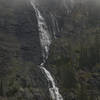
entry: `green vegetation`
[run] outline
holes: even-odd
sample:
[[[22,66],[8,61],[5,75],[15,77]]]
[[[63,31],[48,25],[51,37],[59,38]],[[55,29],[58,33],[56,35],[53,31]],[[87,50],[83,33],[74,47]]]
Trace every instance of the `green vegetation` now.
[[[43,76],[42,73],[37,66],[36,63],[40,61],[40,43],[38,35],[36,18],[35,13],[31,7],[31,6],[26,5],[26,2],[24,2],[20,4],[18,2],[22,1],[20,0],[0,0],[0,100],[35,100],[41,97],[41,98],[45,98],[45,93],[47,98],[48,96],[48,91],[45,87],[44,83],[46,83],[44,77],[40,77]],[[26,0],[21,0],[24,1]],[[36,53],[37,51],[37,55]],[[26,56],[26,60],[25,58]]]
[[[72,7],[69,4],[67,11],[59,2],[62,1],[56,2],[52,0],[52,4],[47,5],[48,1],[43,8],[41,4],[41,8],[45,11],[44,15],[48,24],[51,24],[50,29],[52,25],[52,22],[49,18],[51,13],[55,15],[55,17],[58,22],[58,26],[60,30],[57,34],[57,39],[53,41],[50,50],[49,58],[47,62],[47,66],[51,71],[51,72],[57,80],[57,84],[60,89],[60,91],[64,98],[64,100],[100,100],[100,8],[93,3],[78,3]],[[37,33],[38,33],[37,24],[35,13],[29,5],[26,9],[26,4],[22,6],[22,4],[16,4],[16,8],[11,2],[16,0],[9,0],[9,2],[6,0],[0,0],[0,100],[42,100],[47,100],[48,92],[47,83],[47,81],[40,71],[35,63],[40,61],[41,53],[39,42],[40,42]]]
[[[63,24],[62,29],[59,34],[60,38],[59,36],[53,43],[51,47],[50,55],[49,56],[48,65],[55,77],[58,78],[59,85],[61,86],[62,91],[61,91],[65,99],[66,100],[99,100],[100,94],[99,95],[100,91],[100,66],[100,15],[98,11],[99,8],[98,8],[93,5],[92,6],[87,4],[78,4],[72,8],[71,12],[67,14],[62,14],[65,15],[60,17],[64,20],[64,26]]]

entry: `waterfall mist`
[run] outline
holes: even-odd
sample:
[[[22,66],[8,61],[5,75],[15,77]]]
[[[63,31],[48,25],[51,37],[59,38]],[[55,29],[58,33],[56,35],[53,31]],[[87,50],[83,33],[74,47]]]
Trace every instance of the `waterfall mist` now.
[[[100,7],[100,0],[31,0],[37,2],[42,5],[46,6],[47,5],[52,5],[51,8],[53,5],[57,5],[60,6],[58,5],[62,6],[60,5],[65,6],[73,5],[81,3],[82,5],[84,3],[91,4],[91,3],[97,6],[99,5]]]

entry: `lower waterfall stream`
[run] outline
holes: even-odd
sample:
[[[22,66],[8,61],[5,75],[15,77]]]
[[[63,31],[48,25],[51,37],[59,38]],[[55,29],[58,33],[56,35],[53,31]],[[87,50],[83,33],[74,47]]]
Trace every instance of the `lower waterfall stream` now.
[[[49,84],[51,85],[47,87],[49,87],[50,97],[51,95],[52,100],[63,100],[63,98],[59,91],[59,88],[57,87],[55,82],[51,74],[44,66],[45,63],[48,58],[49,51],[49,47],[52,41],[51,40],[50,34],[49,33],[48,28],[45,21],[37,7],[35,6],[34,2],[31,2],[31,4],[35,10],[37,18],[39,31],[40,40],[41,44],[43,57],[43,61],[40,66],[40,68],[43,72],[45,75],[48,82],[48,86]]]

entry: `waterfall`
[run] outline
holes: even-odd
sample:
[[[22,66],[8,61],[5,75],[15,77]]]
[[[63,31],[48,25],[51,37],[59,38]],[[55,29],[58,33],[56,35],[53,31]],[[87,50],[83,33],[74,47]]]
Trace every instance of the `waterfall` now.
[[[35,10],[37,17],[39,32],[41,45],[42,49],[43,57],[43,61],[40,66],[41,71],[42,70],[46,77],[47,78],[49,90],[52,100],[63,100],[63,99],[60,93],[59,94],[59,89],[56,85],[54,80],[51,74],[44,66],[46,60],[48,59],[49,47],[51,43],[51,40],[50,35],[48,29],[48,28],[45,21],[37,7],[35,6],[34,2],[31,2],[31,4]]]
[[[60,32],[57,20],[55,16],[51,13],[50,14],[52,23],[54,24],[52,24],[53,28],[53,33],[55,40],[56,38],[56,32]]]

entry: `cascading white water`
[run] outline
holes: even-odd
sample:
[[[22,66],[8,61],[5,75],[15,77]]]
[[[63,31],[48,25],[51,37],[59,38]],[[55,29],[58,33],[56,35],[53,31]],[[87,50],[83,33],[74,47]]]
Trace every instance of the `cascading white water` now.
[[[52,76],[48,70],[44,67],[45,61],[48,59],[49,47],[51,43],[51,40],[50,35],[48,31],[47,25],[46,25],[45,21],[40,12],[35,5],[34,2],[31,2],[31,4],[35,10],[36,12],[38,23],[40,36],[40,40],[43,52],[43,63],[41,63],[40,67],[43,72],[45,75],[49,84],[51,84],[49,87],[49,91],[52,99],[55,100],[63,100],[63,99],[60,93],[59,94],[59,90],[55,83],[55,82]]]
[[[53,33],[55,40],[56,38],[56,32],[60,32],[60,31],[58,27],[57,19],[55,17],[51,12],[50,14],[52,23],[54,24],[52,24],[53,28]]]

